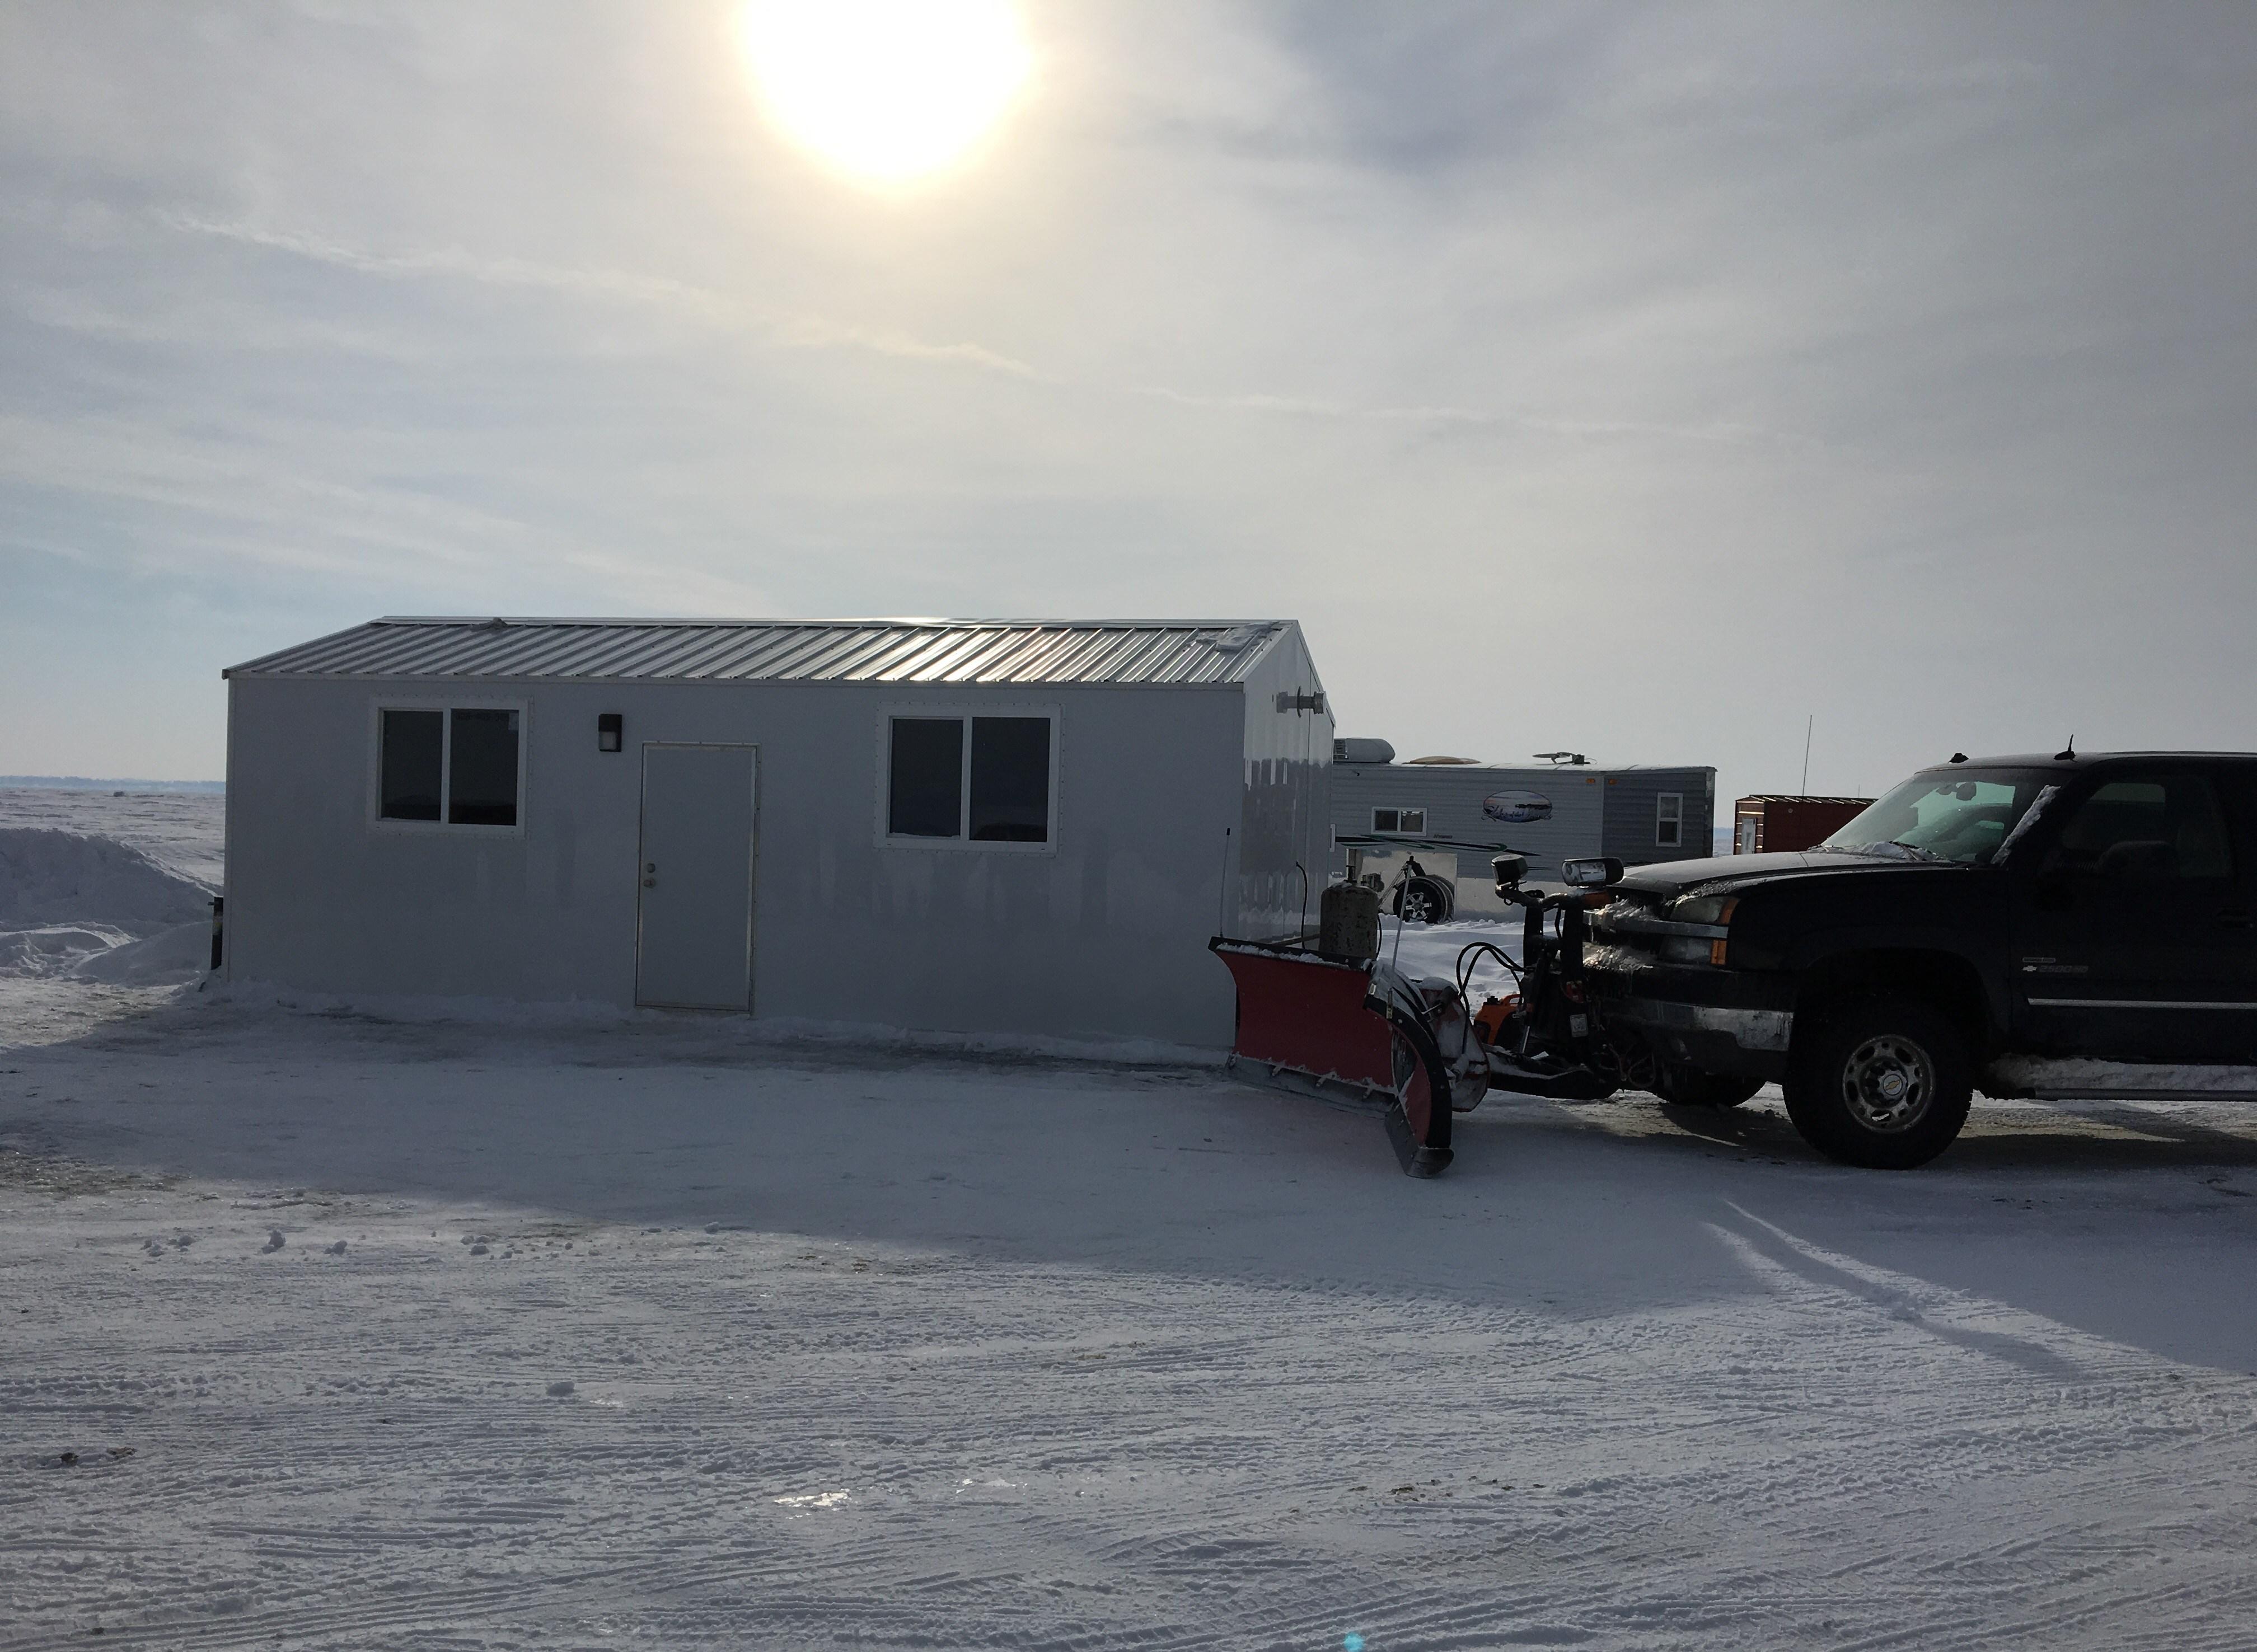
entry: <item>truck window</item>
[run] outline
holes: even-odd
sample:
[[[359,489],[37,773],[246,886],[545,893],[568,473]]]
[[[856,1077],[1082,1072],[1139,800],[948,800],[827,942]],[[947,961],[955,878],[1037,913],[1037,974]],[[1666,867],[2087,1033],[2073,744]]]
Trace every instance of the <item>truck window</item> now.
[[[2232,867],[2225,817],[2211,782],[2199,774],[2183,773],[2110,781],[2078,805],[2063,826],[2051,863],[2071,871],[2131,879],[2230,878]]]

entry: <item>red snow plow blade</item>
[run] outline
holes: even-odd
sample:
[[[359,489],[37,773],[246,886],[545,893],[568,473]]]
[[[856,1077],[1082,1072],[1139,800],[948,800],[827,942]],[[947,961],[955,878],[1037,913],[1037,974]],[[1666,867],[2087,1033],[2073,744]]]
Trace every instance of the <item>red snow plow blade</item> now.
[[[1449,1076],[1441,1054],[1425,1026],[1371,994],[1370,964],[1332,958],[1290,947],[1216,936],[1209,946],[1232,972],[1238,992],[1236,1034],[1230,1064],[1238,1076],[1383,1118],[1404,1171],[1415,1176],[1434,1176],[1452,1160]]]

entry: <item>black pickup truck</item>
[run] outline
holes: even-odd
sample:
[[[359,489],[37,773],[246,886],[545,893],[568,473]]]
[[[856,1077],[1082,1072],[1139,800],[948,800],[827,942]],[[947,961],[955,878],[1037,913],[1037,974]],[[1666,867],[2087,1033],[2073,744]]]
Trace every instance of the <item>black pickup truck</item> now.
[[[2257,1064],[2257,754],[2064,752],[2056,757],[1959,758],[1914,775],[1814,850],[1660,864],[1630,872],[1591,919],[1586,988],[1622,1081],[1685,1103],[1732,1105],[1776,1080],[1798,1131],[1820,1152],[1853,1165],[1909,1168],[1939,1154],[1961,1131],[1976,1086],[1994,1096],[2064,1095],[2029,1076],[2081,1059],[2181,1068]],[[2183,1073],[2137,1092],[2159,1097],[2213,1076]]]

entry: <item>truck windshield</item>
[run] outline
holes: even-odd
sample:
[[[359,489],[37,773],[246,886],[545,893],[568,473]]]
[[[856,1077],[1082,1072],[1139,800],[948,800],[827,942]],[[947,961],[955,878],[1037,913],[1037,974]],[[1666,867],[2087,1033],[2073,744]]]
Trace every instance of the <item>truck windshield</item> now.
[[[2034,773],[1956,770],[1920,774],[1895,787],[1818,845],[1821,850],[1975,865],[1988,865],[2052,777]]]

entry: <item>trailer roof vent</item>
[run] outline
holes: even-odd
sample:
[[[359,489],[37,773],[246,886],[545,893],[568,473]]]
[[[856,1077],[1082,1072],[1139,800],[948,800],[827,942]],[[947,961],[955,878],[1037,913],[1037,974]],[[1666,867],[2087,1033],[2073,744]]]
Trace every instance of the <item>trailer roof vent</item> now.
[[[1424,766],[1478,766],[1478,760],[1474,759],[1444,755],[1431,755],[1407,760],[1412,764]]]
[[[1358,766],[1385,765],[1394,761],[1395,752],[1390,744],[1383,739],[1359,738],[1336,738],[1334,744],[1334,761],[1338,764]]]

